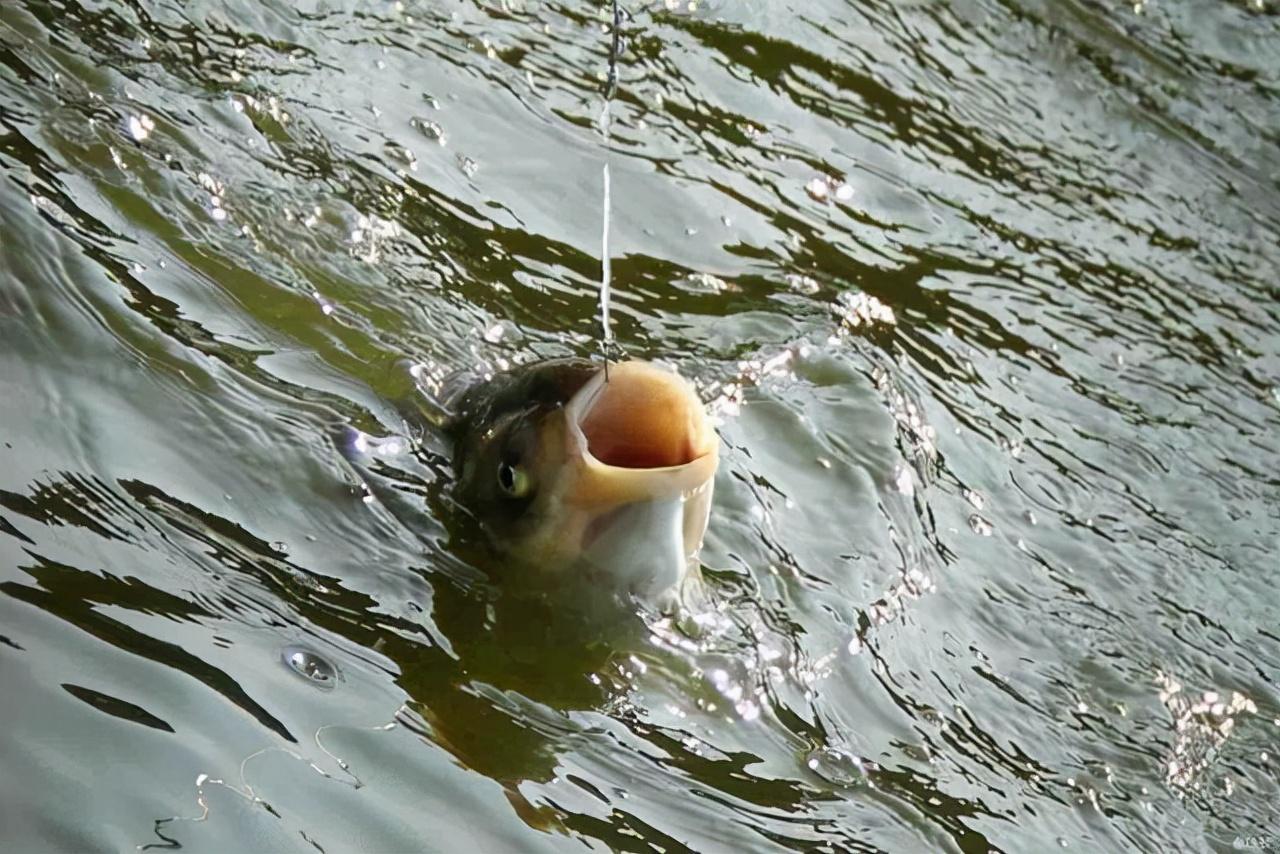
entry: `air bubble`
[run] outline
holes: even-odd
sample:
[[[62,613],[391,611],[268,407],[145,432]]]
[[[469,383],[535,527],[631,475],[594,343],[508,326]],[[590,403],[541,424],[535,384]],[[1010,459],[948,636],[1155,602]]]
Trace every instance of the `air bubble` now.
[[[293,671],[319,688],[331,689],[337,677],[336,667],[325,658],[310,650],[300,646],[287,646],[282,651],[282,660]]]
[[[828,746],[823,746],[812,751],[806,759],[806,766],[817,775],[828,782],[838,786],[854,786],[866,781],[867,773],[875,768],[874,763],[866,762],[845,751]]]

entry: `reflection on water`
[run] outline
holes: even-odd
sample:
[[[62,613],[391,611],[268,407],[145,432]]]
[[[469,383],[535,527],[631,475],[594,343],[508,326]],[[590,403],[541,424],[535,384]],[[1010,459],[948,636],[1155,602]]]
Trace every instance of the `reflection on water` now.
[[[4,847],[22,851],[193,847],[198,850],[876,850],[1217,849],[1278,830],[1275,549],[1280,545],[1280,315],[1275,311],[1280,217],[1280,16],[1272,4],[1199,0],[1143,3],[632,3],[610,122],[612,327],[622,351],[677,364],[705,393],[725,443],[705,557],[710,601],[681,615],[582,625],[559,604],[513,597],[486,552],[457,533],[434,408],[455,373],[596,349],[601,248],[601,89],[609,48],[607,4],[71,1],[0,6],[0,428],[0,757]],[[338,448],[346,426],[367,437],[368,466],[351,466]]]

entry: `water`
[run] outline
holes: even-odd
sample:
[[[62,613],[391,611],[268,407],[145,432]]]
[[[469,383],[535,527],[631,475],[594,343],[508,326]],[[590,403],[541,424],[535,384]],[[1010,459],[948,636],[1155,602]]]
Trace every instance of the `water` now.
[[[1241,0],[880,2],[634,4],[611,117],[613,330],[619,351],[670,361],[699,383],[721,423],[725,449],[705,556],[714,598],[705,610],[632,630],[581,634],[554,610],[511,606],[477,550],[451,536],[433,433],[401,421],[394,402],[435,399],[452,372],[597,349],[602,147],[597,125],[608,46],[604,5],[534,3],[7,2],[0,12],[0,664],[0,820],[5,850],[523,850],[1223,850],[1280,837],[1277,579],[1280,389],[1280,17],[1274,4]],[[394,510],[364,487],[333,442],[344,424],[364,432],[402,506]]]

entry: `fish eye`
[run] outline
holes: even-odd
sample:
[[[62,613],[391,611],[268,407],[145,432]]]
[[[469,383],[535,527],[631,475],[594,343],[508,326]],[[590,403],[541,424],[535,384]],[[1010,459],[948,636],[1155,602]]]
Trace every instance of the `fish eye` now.
[[[530,491],[531,483],[528,475],[521,467],[505,461],[499,464],[497,475],[500,488],[509,496],[515,498],[524,497]]]

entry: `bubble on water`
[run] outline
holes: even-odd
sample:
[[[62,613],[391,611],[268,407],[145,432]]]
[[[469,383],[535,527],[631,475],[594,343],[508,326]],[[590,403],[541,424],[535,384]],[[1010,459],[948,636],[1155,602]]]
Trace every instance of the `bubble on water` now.
[[[458,158],[458,163],[460,170],[469,178],[474,177],[478,171],[479,165],[475,160],[469,157],[460,155]]]
[[[274,551],[280,554],[289,554],[289,545],[283,541],[274,541],[270,544],[270,548]]]
[[[806,183],[805,190],[816,201],[829,201],[833,198],[838,201],[844,202],[852,198],[854,191],[852,187],[842,179],[831,176],[815,176]]]
[[[282,660],[291,670],[307,680],[317,687],[328,690],[332,688],[338,676],[337,668],[323,656],[302,646],[290,645],[282,650]]]
[[[977,513],[969,515],[968,522],[970,528],[973,532],[982,536],[992,536],[994,529],[992,523]]]
[[[447,145],[447,136],[445,131],[439,123],[434,121],[418,118],[414,118],[410,120],[410,125],[420,132],[426,138],[442,146]]]
[[[140,143],[144,142],[151,134],[155,128],[155,123],[153,119],[146,115],[130,115],[126,122],[126,127],[130,136],[135,142]]]
[[[838,786],[852,786],[867,782],[867,773],[876,769],[873,763],[864,761],[848,752],[829,746],[815,748],[806,758],[805,763],[808,768],[824,780]]]
[[[353,428],[350,432],[349,445],[350,449],[359,453],[382,458],[393,458],[407,453],[409,449],[407,439],[395,435],[384,437],[378,437]]]
[[[979,510],[983,509],[985,502],[985,498],[978,492],[974,490],[965,488],[962,494],[966,501],[975,509]]]

